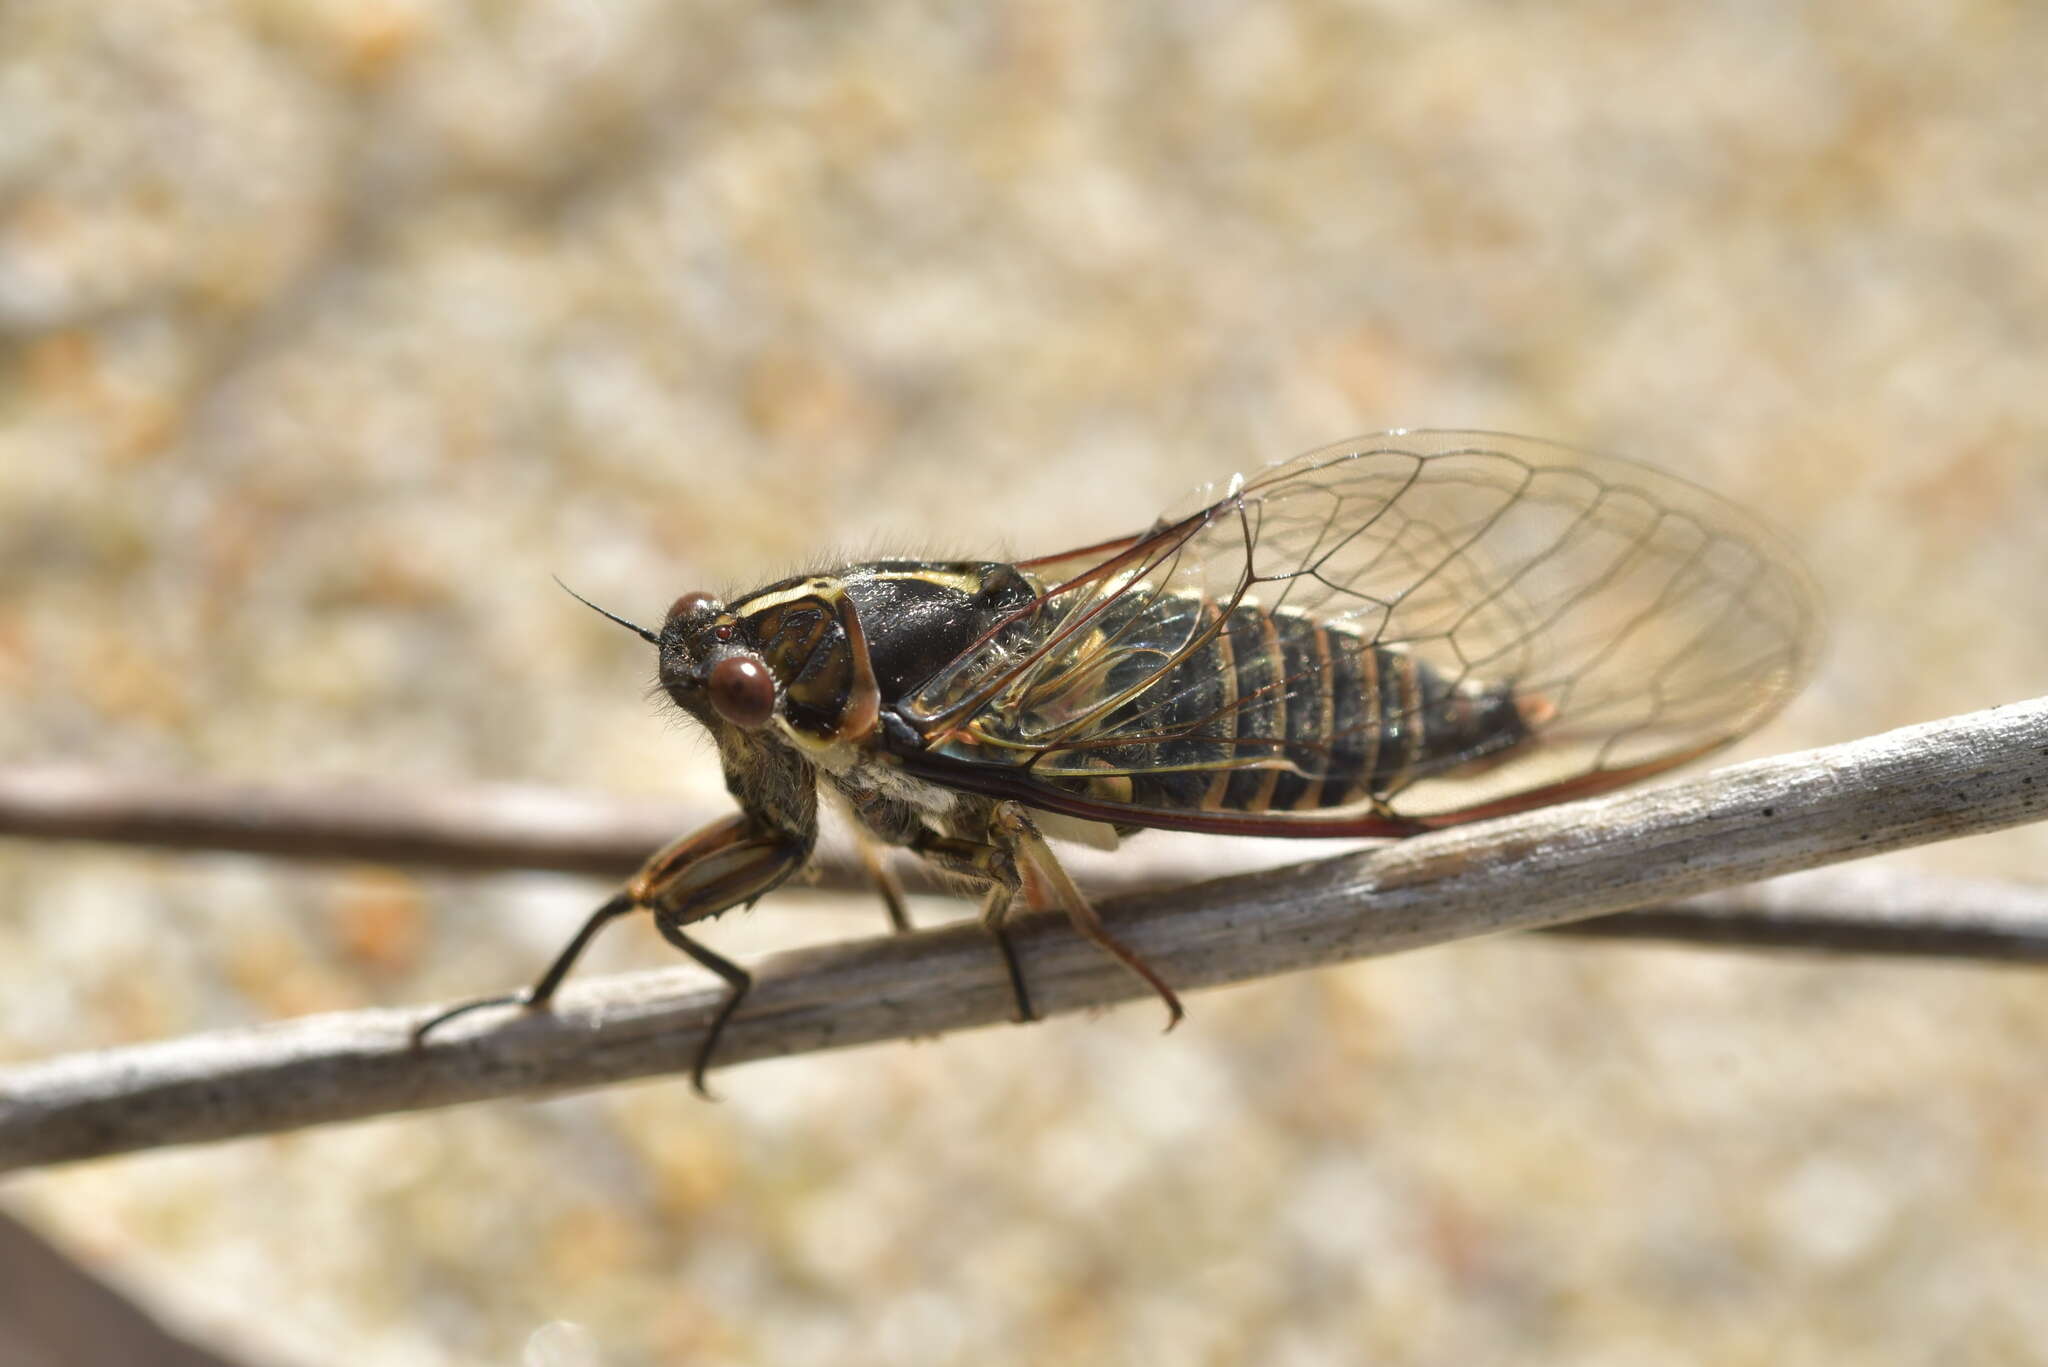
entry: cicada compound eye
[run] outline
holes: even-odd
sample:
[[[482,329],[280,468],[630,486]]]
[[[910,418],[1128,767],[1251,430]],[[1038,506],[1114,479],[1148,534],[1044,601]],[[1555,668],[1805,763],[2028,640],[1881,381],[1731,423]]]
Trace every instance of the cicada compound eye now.
[[[719,604],[714,595],[699,591],[693,591],[680,596],[673,601],[667,613],[667,620],[686,619],[717,610]]]
[[[773,676],[763,662],[751,656],[739,655],[720,660],[711,670],[708,681],[709,700],[718,714],[729,723],[750,730],[765,726],[775,713],[776,688]]]

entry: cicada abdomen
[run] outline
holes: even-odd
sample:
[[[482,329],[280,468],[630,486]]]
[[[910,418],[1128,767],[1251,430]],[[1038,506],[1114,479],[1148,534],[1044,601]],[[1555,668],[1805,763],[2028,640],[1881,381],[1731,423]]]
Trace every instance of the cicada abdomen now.
[[[1461,433],[1401,433],[1373,445],[1319,451],[1238,482],[1141,536],[1019,566],[1041,586],[1041,597],[943,670],[900,709],[920,724],[957,780],[1135,824],[1268,834],[1375,834],[1458,820],[1618,786],[1705,753],[1754,727],[1795,691],[1811,662],[1818,619],[1806,578],[1767,530],[1732,505],[1657,470],[1519,438]]]
[[[1029,713],[1017,716],[1017,731],[1058,747],[1030,767],[1035,779],[1118,805],[1185,812],[1314,813],[1360,805],[1418,775],[1471,765],[1525,741],[1528,731],[1511,688],[1455,683],[1405,649],[1378,643],[1346,625],[1320,622],[1293,609],[1178,595],[1166,605],[1128,594],[1102,615],[1097,652],[1105,666],[1041,691]],[[1187,644],[1169,655],[1146,651],[1111,651],[1106,644],[1141,614],[1185,631]],[[1078,694],[1084,725],[1048,726],[1048,713],[1071,712]]]

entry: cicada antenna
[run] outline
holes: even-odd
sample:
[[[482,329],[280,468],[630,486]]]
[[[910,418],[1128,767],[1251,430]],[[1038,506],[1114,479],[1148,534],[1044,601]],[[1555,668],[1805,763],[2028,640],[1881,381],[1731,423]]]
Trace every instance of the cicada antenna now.
[[[608,619],[629,629],[651,644],[660,645],[662,640],[658,634],[599,606],[574,591],[557,576],[551,576],[560,588],[581,603]]]

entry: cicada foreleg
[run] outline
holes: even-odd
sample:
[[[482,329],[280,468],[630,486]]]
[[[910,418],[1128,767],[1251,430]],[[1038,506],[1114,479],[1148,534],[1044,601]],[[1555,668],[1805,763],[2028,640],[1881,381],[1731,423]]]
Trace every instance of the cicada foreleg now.
[[[691,1070],[692,1087],[708,1097],[704,1076],[722,1030],[752,985],[750,974],[690,938],[682,927],[763,896],[800,868],[810,851],[815,831],[782,831],[754,814],[741,812],[672,843],[648,860],[621,891],[597,909],[532,986],[521,992],[474,1000],[441,1012],[414,1029],[415,1044],[448,1020],[488,1006],[517,1005],[533,1010],[546,1010],[559,986],[600,928],[622,914],[643,909],[651,912],[663,938],[724,980],[729,989],[697,1050]]]

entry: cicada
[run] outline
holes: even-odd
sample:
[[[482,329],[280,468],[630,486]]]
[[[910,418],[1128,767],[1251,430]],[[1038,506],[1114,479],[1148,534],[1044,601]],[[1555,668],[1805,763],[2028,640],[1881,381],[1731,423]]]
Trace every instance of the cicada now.
[[[820,791],[842,798],[864,834],[984,889],[981,918],[1003,952],[1020,1019],[1033,1015],[1026,981],[1002,928],[1016,905],[1058,910],[1182,1015],[1174,990],[1107,927],[1062,867],[1046,836],[1124,837],[1146,828],[1260,836],[1397,837],[1613,789],[1724,747],[1778,711],[1807,675],[1819,632],[1810,582],[1769,530],[1731,503],[1649,467],[1501,434],[1406,430],[1344,443],[1212,487],[1143,530],[1081,549],[1027,560],[874,560],[791,577],[725,602],[698,591],[676,598],[657,631],[604,612],[656,648],[661,689],[715,738],[736,813],[663,849],[591,917],[530,989],[444,1011],[417,1032],[482,1005],[544,1006],[595,932],[617,916],[645,909],[664,938],[729,984],[691,1070],[699,1091],[721,1030],[751,986],[747,971],[697,942],[688,926],[767,894],[803,867],[815,846]]]

